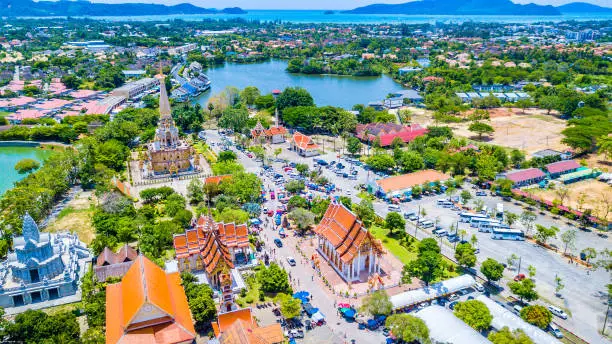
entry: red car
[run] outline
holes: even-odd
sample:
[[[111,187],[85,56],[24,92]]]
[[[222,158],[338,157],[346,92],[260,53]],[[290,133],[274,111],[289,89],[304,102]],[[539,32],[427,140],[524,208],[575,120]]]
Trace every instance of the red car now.
[[[247,153],[247,155],[249,158],[253,158],[253,155],[251,153]]]
[[[518,281],[516,282],[524,280],[527,277],[523,274],[519,274],[514,277],[514,281]]]

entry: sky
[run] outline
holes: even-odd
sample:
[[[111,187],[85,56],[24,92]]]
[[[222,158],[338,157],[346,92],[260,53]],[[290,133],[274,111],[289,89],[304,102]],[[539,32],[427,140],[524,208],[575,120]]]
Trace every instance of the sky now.
[[[139,3],[155,3],[168,5],[188,2],[201,7],[211,8],[240,7],[244,9],[350,9],[375,3],[402,3],[410,1],[408,0],[91,0],[95,2],[116,3],[136,2]],[[545,5],[561,5],[567,3],[580,1],[608,7],[612,7],[612,0],[512,0],[516,3],[533,3]]]

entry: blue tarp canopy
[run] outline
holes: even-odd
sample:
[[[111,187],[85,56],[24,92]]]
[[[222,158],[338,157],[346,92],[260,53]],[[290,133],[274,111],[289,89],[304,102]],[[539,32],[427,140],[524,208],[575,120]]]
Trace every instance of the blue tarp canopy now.
[[[254,218],[250,220],[251,223],[259,225],[260,223],[261,225],[261,223],[260,219],[256,218]]]
[[[367,322],[367,326],[371,328],[378,326],[378,322],[373,319],[369,319]]]
[[[354,309],[350,308],[344,308],[340,309],[340,311],[345,317],[350,318],[354,318],[356,314],[356,312]]]
[[[299,298],[297,299],[304,298],[308,298],[310,295],[311,294],[307,291],[299,291],[293,294],[294,299],[295,298]]]
[[[304,303],[303,306],[305,312],[310,316],[311,316],[319,311],[319,309],[314,307],[309,303]]]

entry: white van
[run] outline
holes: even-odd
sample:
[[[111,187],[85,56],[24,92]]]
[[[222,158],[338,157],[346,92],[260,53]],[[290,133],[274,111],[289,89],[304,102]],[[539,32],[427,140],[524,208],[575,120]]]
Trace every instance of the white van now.
[[[445,229],[441,228],[440,229],[436,229],[432,231],[433,234],[439,237],[445,236],[447,235],[447,231]]]
[[[568,315],[561,309],[557,307],[550,305],[549,304],[548,308],[550,312],[554,315],[563,319],[567,319],[568,317]]]
[[[401,210],[399,206],[400,205],[395,204],[391,204],[388,206],[388,210],[391,211],[396,212],[400,212]]]
[[[429,220],[424,220],[426,221],[420,222],[420,226],[423,228],[429,228],[434,226],[434,222]]]

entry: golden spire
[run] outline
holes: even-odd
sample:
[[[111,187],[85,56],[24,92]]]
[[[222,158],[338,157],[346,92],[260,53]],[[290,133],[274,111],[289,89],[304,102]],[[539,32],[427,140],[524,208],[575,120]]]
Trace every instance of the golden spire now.
[[[159,78],[160,84],[159,110],[160,117],[164,118],[165,117],[171,117],[171,110],[165,85],[165,76],[162,71],[162,65],[160,60],[159,67],[160,72],[157,76],[158,80]]]

